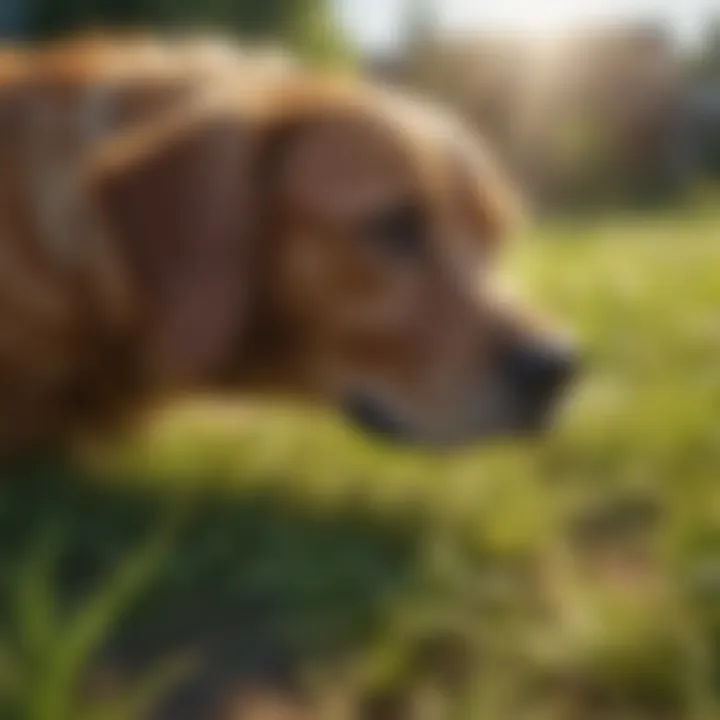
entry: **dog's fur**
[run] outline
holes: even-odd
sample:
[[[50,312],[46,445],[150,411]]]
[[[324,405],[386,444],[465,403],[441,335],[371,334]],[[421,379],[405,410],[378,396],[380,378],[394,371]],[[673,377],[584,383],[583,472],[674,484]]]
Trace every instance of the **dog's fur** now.
[[[272,59],[248,59],[227,45],[129,40],[75,42],[38,50],[0,52],[0,448],[12,448],[106,426],[163,395],[208,390],[290,394],[340,405],[359,392],[377,398],[421,440],[442,440],[472,435],[509,422],[512,402],[499,390],[490,358],[503,337],[529,331],[490,296],[488,277],[514,207],[511,194],[485,151],[459,123],[425,107],[355,80],[319,78]],[[422,214],[424,247],[407,247],[373,228],[374,219],[405,204]]]

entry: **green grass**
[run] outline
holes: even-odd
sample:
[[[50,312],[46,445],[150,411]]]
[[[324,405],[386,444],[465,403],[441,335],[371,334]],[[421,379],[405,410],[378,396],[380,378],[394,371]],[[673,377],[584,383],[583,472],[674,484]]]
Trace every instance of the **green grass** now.
[[[38,611],[81,619],[83,607],[97,608],[85,665],[93,667],[100,634],[113,648],[127,637],[143,637],[143,657],[179,650],[172,628],[208,624],[295,660],[293,664],[322,671],[348,661],[354,695],[414,694],[430,678],[451,697],[456,718],[671,718],[701,720],[718,717],[720,693],[720,212],[711,199],[704,204],[661,214],[553,224],[520,243],[509,264],[534,299],[578,332],[586,353],[586,376],[557,428],[542,443],[498,445],[452,455],[411,453],[375,446],[327,416],[278,408],[196,408],[171,414],[110,461],[114,472],[85,483],[43,466],[3,491],[3,585],[7,596],[54,596],[55,609]],[[120,603],[100,602],[106,574],[162,512],[168,497],[184,506],[186,516],[165,561]],[[29,573],[22,561],[50,528],[60,528],[62,555],[50,577]],[[32,631],[32,616],[19,625],[10,602],[3,604],[8,652],[28,655],[18,625]],[[21,666],[36,685],[48,665],[27,660]],[[73,643],[69,629],[58,649]]]

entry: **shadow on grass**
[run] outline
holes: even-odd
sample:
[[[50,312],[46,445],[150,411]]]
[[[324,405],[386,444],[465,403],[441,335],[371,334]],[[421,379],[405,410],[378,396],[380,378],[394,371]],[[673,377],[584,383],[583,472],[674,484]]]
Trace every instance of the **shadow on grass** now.
[[[294,690],[301,670],[348,656],[370,637],[394,598],[405,592],[417,573],[420,532],[412,521],[381,524],[350,503],[327,514],[313,514],[271,490],[256,489],[232,496],[197,491],[176,494],[102,487],[66,463],[35,460],[14,468],[0,490],[0,636],[26,669],[20,682],[37,686],[15,702],[18,716],[46,720],[74,719],[70,696],[80,683],[102,684],[106,675],[119,673],[124,678],[143,678],[171,657],[193,657],[197,668],[165,708],[164,718],[208,718],[208,706],[240,680]],[[49,692],[44,712],[41,703],[26,698]],[[67,711],[57,711],[62,693]]]
[[[247,482],[233,488],[211,476],[180,484],[107,481],[81,473],[69,463],[37,460],[8,471],[0,487],[0,717],[9,720],[225,720],[217,704],[250,698],[261,709],[240,711],[243,718],[390,720],[423,718],[536,717],[543,707],[555,720],[617,717],[692,720],[715,717],[716,695],[709,618],[716,614],[684,597],[675,567],[656,544],[670,532],[666,513],[642,494],[610,503],[610,492],[598,504],[557,524],[555,542],[508,553],[490,541],[464,541],[458,528],[413,510],[411,501],[392,517],[350,492],[327,503],[306,503],[283,482]],[[354,704],[349,715],[335,709],[302,715],[277,705],[278,697],[315,708],[312,684],[319,679],[322,694],[337,689]],[[437,707],[424,684],[440,689],[451,710],[423,716],[403,706],[420,695],[425,707]]]

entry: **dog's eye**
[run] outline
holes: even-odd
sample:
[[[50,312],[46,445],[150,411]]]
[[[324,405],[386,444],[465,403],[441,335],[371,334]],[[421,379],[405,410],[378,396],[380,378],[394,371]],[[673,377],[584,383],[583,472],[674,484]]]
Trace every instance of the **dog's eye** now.
[[[419,258],[427,250],[427,224],[425,216],[421,208],[410,203],[395,206],[378,214],[370,220],[364,230],[364,237],[377,249],[398,259],[405,260]]]

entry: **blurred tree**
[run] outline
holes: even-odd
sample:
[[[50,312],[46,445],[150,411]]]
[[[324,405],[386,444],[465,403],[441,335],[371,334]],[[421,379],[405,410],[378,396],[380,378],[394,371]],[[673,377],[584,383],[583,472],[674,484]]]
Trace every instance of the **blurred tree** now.
[[[429,46],[432,45],[438,29],[438,20],[434,0],[408,0],[405,12],[405,37],[406,53],[421,52]]]
[[[354,56],[350,42],[340,26],[328,0],[285,0],[288,8],[281,32],[283,39],[292,47],[296,48],[307,58],[324,64],[328,63],[337,66],[350,66],[354,64]]]
[[[692,95],[692,128],[688,140],[693,160],[701,172],[713,178],[720,178],[720,12],[707,22],[703,40],[697,53],[691,58],[690,73],[693,81],[694,91]]]
[[[698,79],[705,81],[712,81],[720,83],[720,13],[709,20],[706,28],[700,50],[695,59],[695,74]]]
[[[329,59],[349,56],[349,48],[333,16],[331,0],[34,0],[30,21],[30,35],[43,39],[83,29],[124,29],[140,27],[154,29],[193,28],[214,29],[233,32],[244,38],[283,41],[302,53]]]
[[[412,82],[421,86],[428,84],[434,75],[433,70],[437,64],[435,54],[435,42],[438,32],[438,20],[434,0],[407,0],[405,8],[403,50]]]
[[[0,4],[0,39],[6,39],[16,37],[22,33],[25,27],[27,11],[25,3],[21,0],[3,0]]]

